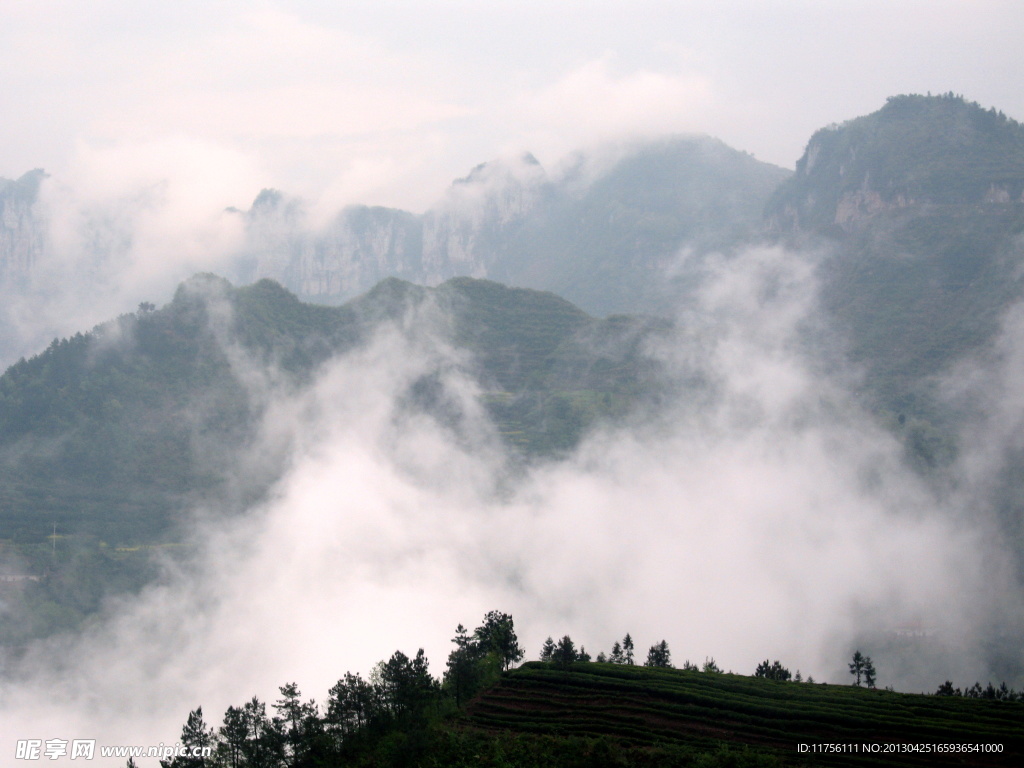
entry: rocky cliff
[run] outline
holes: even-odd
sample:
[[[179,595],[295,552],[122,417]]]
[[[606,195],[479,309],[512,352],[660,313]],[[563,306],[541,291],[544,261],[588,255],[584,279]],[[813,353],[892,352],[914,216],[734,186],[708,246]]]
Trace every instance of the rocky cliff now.
[[[45,175],[43,171],[37,169],[27,173],[15,181],[0,178],[0,287],[7,289],[16,288],[26,284],[30,277],[34,266],[42,255],[45,245],[45,222],[36,209],[39,186]]]
[[[839,234],[856,230],[882,213],[912,210],[930,214],[951,206],[998,206],[1024,203],[1024,126],[991,108],[987,110],[952,93],[940,96],[905,95],[893,97],[877,112],[817,131],[811,138],[792,178],[782,185],[772,197],[766,209],[770,227],[777,232],[803,231]]]
[[[765,200],[788,173],[704,136],[638,144],[621,151],[612,160],[578,157],[576,164],[552,178],[532,155],[476,166],[469,175],[454,182],[439,203],[422,215],[384,208],[349,207],[340,212],[330,224],[317,230],[308,225],[301,203],[269,190],[262,192],[246,215],[247,243],[238,278],[245,280],[264,277],[277,279],[308,300],[336,302],[363,292],[388,275],[431,286],[454,276],[484,277],[526,287],[555,291],[594,313],[665,310],[665,271],[682,250],[698,251],[733,248],[757,235]]]

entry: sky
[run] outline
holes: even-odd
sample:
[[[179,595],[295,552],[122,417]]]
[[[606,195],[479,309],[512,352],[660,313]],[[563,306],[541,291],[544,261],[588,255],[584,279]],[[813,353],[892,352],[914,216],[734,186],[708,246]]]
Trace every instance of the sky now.
[[[1024,117],[1024,95],[1017,86],[1024,57],[1017,34],[1024,26],[1024,6],[1012,0],[936,0],[827,2],[752,0],[729,2],[472,2],[454,1],[292,2],[146,3],[106,0],[85,4],[62,0],[6,0],[0,13],[0,92],[7,107],[0,131],[0,176],[12,178],[39,166],[86,194],[98,196],[164,180],[198,202],[246,207],[262,187],[277,187],[332,209],[353,201],[423,210],[455,179],[477,164],[505,153],[531,151],[548,166],[568,153],[627,135],[690,132],[711,134],[768,162],[791,168],[815,129],[878,109],[891,94],[953,91],[1018,118]]]

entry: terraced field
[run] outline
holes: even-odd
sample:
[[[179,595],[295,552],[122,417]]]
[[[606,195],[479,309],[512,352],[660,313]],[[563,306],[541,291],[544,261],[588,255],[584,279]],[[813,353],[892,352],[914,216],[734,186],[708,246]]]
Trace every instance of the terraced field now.
[[[836,685],[777,682],[744,676],[578,662],[567,672],[542,663],[527,663],[479,696],[468,708],[467,724],[474,729],[579,738],[612,739],[630,752],[678,747],[707,753],[726,745],[751,749],[784,765],[1024,765],[1024,707],[1021,703],[897,693]],[[935,745],[1001,745],[1002,752],[935,752]],[[825,744],[852,745],[842,754],[821,752]],[[801,754],[799,744],[810,745]]]

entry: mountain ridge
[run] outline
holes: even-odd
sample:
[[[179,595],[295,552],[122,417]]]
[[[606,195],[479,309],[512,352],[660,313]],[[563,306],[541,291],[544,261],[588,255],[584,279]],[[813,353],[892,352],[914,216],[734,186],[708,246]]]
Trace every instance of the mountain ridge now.
[[[807,230],[837,234],[853,231],[883,212],[948,205],[992,205],[1024,203],[1024,125],[998,112],[950,93],[939,96],[903,95],[890,97],[882,108],[873,113],[819,129],[811,137],[792,177],[781,184],[765,207],[769,228],[781,232]]]

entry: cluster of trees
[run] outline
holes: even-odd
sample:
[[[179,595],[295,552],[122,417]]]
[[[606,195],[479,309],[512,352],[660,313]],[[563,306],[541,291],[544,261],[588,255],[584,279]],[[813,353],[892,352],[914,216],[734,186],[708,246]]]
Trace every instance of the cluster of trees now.
[[[422,648],[412,658],[400,651],[375,666],[367,679],[348,671],[331,689],[322,708],[313,700],[304,701],[295,682],[280,687],[281,698],[272,704],[270,714],[265,703],[255,697],[239,707],[229,707],[219,728],[215,730],[205,722],[201,707],[189,713],[179,741],[190,755],[161,760],[161,768],[311,768],[315,766],[345,764],[391,733],[406,735],[422,733],[427,723],[462,705],[481,687],[523,658],[511,615],[492,610],[472,633],[459,624],[443,677],[440,681],[430,674],[428,661]],[[190,756],[206,748],[213,754],[208,758]]]
[[[568,634],[556,642],[550,636],[546,639],[541,649],[539,660],[566,669],[576,661],[589,662],[592,658],[582,645],[577,649],[574,642]],[[634,641],[628,632],[621,642],[616,640],[609,655],[601,651],[594,660],[599,663],[608,663],[628,665],[635,665]],[[794,680],[798,682],[804,682],[798,670],[795,678],[778,660],[771,662],[766,660],[757,666],[754,676],[780,681]],[[669,646],[664,639],[650,647],[643,666],[648,667],[673,668]],[[700,667],[686,659],[680,668],[684,671],[700,671],[706,673],[719,673],[723,671],[713,658],[708,657]],[[814,683],[813,678],[808,678],[807,682]]]
[[[565,635],[557,643],[549,636],[544,642],[539,657],[540,661],[552,663],[561,668],[567,668],[574,662],[579,661],[588,662],[592,660],[590,655],[582,645],[577,651],[575,644],[569,635]],[[600,651],[595,662],[629,665],[635,665],[634,641],[628,632],[621,642],[615,640],[610,655]],[[666,641],[662,641],[650,647],[643,666],[672,668],[670,649]]]
[[[635,665],[635,646],[631,636],[628,632],[621,642],[616,640],[609,655],[601,651],[594,660],[582,645],[577,649],[570,636],[565,635],[556,643],[550,635],[544,642],[539,657],[539,661],[551,663],[563,669],[568,668],[575,661]],[[671,659],[671,654],[667,641],[663,640],[649,647],[646,659],[642,664],[646,667],[674,668]],[[713,658],[706,658],[703,666],[698,666],[686,660],[680,668],[685,671],[702,671],[708,673],[718,673],[722,672]]]
[[[814,678],[809,676],[806,680],[802,677],[800,669],[793,675],[789,669],[782,665],[778,659],[771,662],[766,659],[759,663],[753,676],[782,682],[791,681],[799,683],[806,682],[810,684],[815,684]]]
[[[792,678],[790,670],[782,665],[778,659],[771,663],[766,659],[757,666],[754,676],[781,682],[788,681]]]
[[[854,654],[851,661],[848,666],[851,675],[855,677],[854,685],[861,686],[862,678],[865,685],[872,688],[876,687],[876,671],[870,656],[864,656],[858,649]]]
[[[455,700],[456,705],[460,706],[485,683],[524,658],[525,652],[519,644],[511,615],[496,611],[492,611],[485,615],[483,623],[471,635],[461,623],[456,630],[456,635],[452,640],[456,647],[450,654],[446,665],[445,684]]]
[[[1024,702],[1024,691],[1019,691],[1008,687],[1004,681],[999,687],[995,687],[990,681],[984,689],[978,681],[972,686],[966,689],[954,688],[953,683],[947,679],[937,690],[935,695],[942,696],[960,696],[970,698],[978,698],[1003,701]]]

